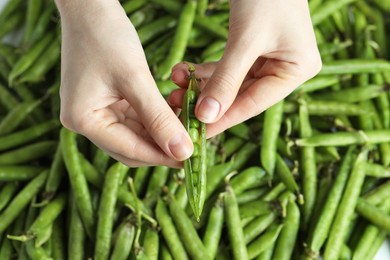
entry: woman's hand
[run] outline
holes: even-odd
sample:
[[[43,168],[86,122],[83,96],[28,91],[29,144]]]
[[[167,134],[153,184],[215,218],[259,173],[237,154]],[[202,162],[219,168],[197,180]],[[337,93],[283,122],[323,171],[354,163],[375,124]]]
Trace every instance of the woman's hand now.
[[[244,121],[262,112],[285,97],[301,84],[317,74],[321,67],[321,60],[317,47],[309,13],[307,0],[295,0],[289,1],[277,0],[273,1],[263,0],[248,0],[244,1],[230,0],[231,5],[228,42],[223,57],[218,63],[211,63],[196,65],[197,77],[201,77],[203,89],[200,95],[195,109],[195,113],[198,119],[208,124],[207,133],[208,137],[213,136],[232,126]],[[187,65],[178,63],[172,70],[172,80],[183,89],[188,85],[187,76]],[[172,92],[168,100],[172,106],[181,107],[182,100],[185,90],[181,89]]]
[[[57,4],[62,18],[62,63],[60,95],[61,99],[61,121],[65,127],[84,135],[114,158],[131,166],[155,165],[180,166],[180,162],[191,155],[193,148],[192,142],[178,118],[160,94],[148,67],[142,47],[134,28],[117,0],[106,1],[96,0],[79,1],[57,0]]]

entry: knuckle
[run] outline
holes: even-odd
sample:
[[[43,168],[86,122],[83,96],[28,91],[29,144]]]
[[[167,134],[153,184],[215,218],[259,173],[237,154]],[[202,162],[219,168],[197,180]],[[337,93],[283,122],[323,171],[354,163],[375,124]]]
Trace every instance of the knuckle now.
[[[161,111],[155,111],[153,118],[148,124],[148,129],[153,132],[157,133],[162,131],[166,131],[169,127],[170,124],[172,120],[170,120],[170,114],[168,113],[164,110],[159,110]]]
[[[211,78],[208,83],[209,86],[212,86],[212,90],[215,94],[216,97],[227,96],[231,97],[235,96],[237,91],[235,87],[236,85],[236,80],[234,79],[232,75],[226,72],[215,73]]]
[[[302,68],[305,73],[305,77],[308,78],[308,79],[313,77],[319,73],[322,67],[322,61],[319,53],[318,50],[313,50],[315,51],[308,52],[305,54],[302,60]]]
[[[60,116],[60,121],[61,123],[64,127],[81,134],[88,132],[89,126],[89,121],[87,117],[82,113],[78,113],[74,110],[65,110],[61,109]]]

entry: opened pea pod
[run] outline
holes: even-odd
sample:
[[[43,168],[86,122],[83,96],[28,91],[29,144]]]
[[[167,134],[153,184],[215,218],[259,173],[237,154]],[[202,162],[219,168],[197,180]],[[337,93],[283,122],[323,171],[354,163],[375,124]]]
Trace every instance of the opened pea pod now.
[[[184,161],[185,179],[188,199],[191,207],[197,220],[199,220],[200,215],[201,215],[206,195],[206,127],[205,123],[199,121],[195,116],[195,106],[200,90],[195,73],[195,67],[188,63],[188,69],[190,73],[189,78],[189,85],[184,97],[181,117],[183,124],[190,136],[194,146],[194,151],[190,158]]]

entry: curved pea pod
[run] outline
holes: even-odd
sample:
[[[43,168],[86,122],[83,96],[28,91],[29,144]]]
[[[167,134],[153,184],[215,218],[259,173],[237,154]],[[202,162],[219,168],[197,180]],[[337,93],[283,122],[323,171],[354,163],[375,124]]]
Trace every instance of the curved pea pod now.
[[[128,14],[132,13],[140,8],[146,4],[148,2],[145,0],[134,0],[136,1],[131,1],[124,3],[122,3],[122,6],[127,15]]]
[[[153,229],[149,228],[145,231],[145,234],[143,242],[143,246],[145,254],[148,258],[150,260],[156,260],[158,259],[159,251],[159,237],[157,231]]]
[[[7,3],[4,7],[0,14],[0,21],[2,22],[8,18],[11,14],[19,9],[24,3],[24,1],[22,0],[16,0],[12,1],[8,1],[5,3]]]
[[[45,171],[36,177],[22,190],[16,196],[10,203],[0,216],[1,221],[0,224],[0,233],[2,233],[17,217],[33,198],[40,190],[43,186],[46,180],[49,171]]]
[[[12,259],[13,250],[11,242],[9,239],[4,238],[1,244],[0,249],[0,259],[4,259],[9,260],[7,259]]]
[[[21,238],[25,237],[28,240],[35,237],[35,247],[40,247],[49,240],[52,233],[53,224],[55,220],[61,213],[64,209],[66,204],[66,198],[65,194],[60,194],[48,204],[46,205],[32,224],[27,232],[26,236],[21,236]]]
[[[268,228],[267,228],[266,232],[259,237],[248,245],[248,251],[249,259],[253,259],[259,255],[274,244],[278,237],[283,227],[283,224],[279,224],[275,222]]]
[[[60,125],[59,121],[55,119],[39,124],[33,126],[23,130],[0,137],[0,151],[9,149],[25,144],[42,136],[55,129],[57,129]]]
[[[0,135],[3,135],[11,133],[14,130],[22,123],[23,123],[26,118],[41,104],[43,100],[39,99],[37,100],[28,101],[20,103],[13,107],[1,121],[0,126]]]
[[[301,139],[297,139],[295,142],[296,145],[301,146],[313,147],[326,146],[345,146],[357,144],[373,144],[390,142],[390,130],[370,130],[372,131],[367,131],[341,132],[329,133],[313,135],[313,136]]]
[[[19,187],[19,184],[16,182],[9,182],[3,186],[2,187],[0,191],[0,211],[7,206],[8,203],[12,198],[16,192]]]
[[[371,73],[386,72],[390,71],[390,62],[386,60],[380,59],[371,60],[363,59],[349,59],[347,60],[336,60],[324,63],[321,70],[319,74],[321,75],[340,74],[350,74],[367,73]]]
[[[271,212],[267,214],[263,214],[257,217],[256,217],[246,225],[245,226],[243,230],[244,234],[245,243],[248,244],[251,242],[262,233],[273,223],[277,220],[278,214],[274,212]]]
[[[188,197],[190,205],[194,213],[195,217],[199,220],[204,204],[206,197],[206,173],[207,169],[206,158],[206,125],[195,118],[194,109],[200,91],[196,77],[194,72],[195,68],[191,65],[189,65],[190,77],[189,75],[190,82],[183,101],[183,110],[181,116],[184,127],[188,132],[194,144],[194,151],[191,157],[184,161],[185,179]]]
[[[24,147],[13,150],[0,154],[0,165],[12,165],[24,163],[32,161],[41,158],[50,154],[55,151],[57,145],[57,141],[41,141]]]
[[[300,211],[297,205],[294,201],[289,201],[287,207],[287,215],[284,222],[284,225],[278,238],[276,242],[276,245],[273,258],[280,260],[286,260],[291,259],[299,229],[300,215]]]
[[[60,57],[61,46],[59,41],[54,40],[42,54],[34,63],[31,67],[26,70],[17,81],[18,84],[26,82],[31,83],[36,83],[44,80],[48,72],[55,66],[59,63]]]
[[[207,226],[203,238],[203,243],[211,258],[214,259],[217,254],[218,248],[220,241],[223,227],[224,217],[223,200],[223,196],[219,196],[212,209],[209,215],[209,220],[208,218]]]
[[[262,168],[258,167],[249,167],[240,173],[231,180],[230,184],[236,195],[240,194],[247,189],[252,187],[256,185],[257,184],[262,184],[264,181],[266,173]]]
[[[354,2],[354,0],[343,0],[341,1],[334,1],[326,2],[322,4],[318,2],[318,5],[311,4],[312,8],[311,10],[313,10],[312,17],[312,21],[313,25],[317,25],[319,24],[326,19],[333,13],[340,9],[344,6],[352,2]]]
[[[367,160],[367,149],[363,149],[358,156],[354,164],[343,194],[342,198],[339,205],[330,230],[324,253],[324,259],[338,259],[342,245],[344,240],[347,236],[348,229],[348,225],[353,217],[355,209],[365,177],[365,164]]]
[[[4,35],[6,35],[20,25],[23,21],[24,16],[23,12],[15,12],[5,21],[1,21],[2,26],[0,28],[0,38],[3,38]],[[12,2],[11,0],[10,2]]]
[[[169,78],[171,71],[171,69],[174,65],[182,60],[184,56],[188,42],[192,26],[195,20],[197,1],[190,0],[185,4],[179,17],[178,25],[174,36],[171,48],[168,54],[162,63],[158,68],[157,77],[165,80]]]
[[[17,78],[18,77],[33,65],[34,63],[45,50],[53,40],[54,36],[52,33],[48,33],[39,41],[24,55],[18,60],[12,69],[9,76],[8,80],[10,85],[12,86]]]
[[[226,193],[224,193],[224,207],[225,211],[227,228],[230,242],[232,249],[233,259],[238,260],[238,259],[242,260],[249,259],[247,249],[245,243],[244,236],[244,232],[241,225],[240,214],[235,194],[229,184],[226,188]]]
[[[44,168],[36,166],[32,166],[12,165],[8,165],[6,166],[0,166],[0,181],[24,181],[29,180],[33,178],[39,174]]]
[[[135,236],[135,228],[133,224],[129,221],[126,221],[119,226],[117,232],[118,232],[116,237],[114,246],[110,259],[115,260],[123,260],[128,259],[131,249],[132,249]]]
[[[277,142],[278,137],[281,127],[283,116],[283,108],[285,102],[281,101],[274,105],[265,112],[264,121],[264,125],[262,135],[262,142],[260,154],[260,160],[262,165],[266,171],[270,176],[274,175],[275,166],[276,164]]]
[[[390,232],[390,218],[389,213],[369,203],[365,200],[363,199],[359,199],[356,206],[356,211],[363,217],[368,220],[372,223],[377,226],[382,230],[385,230],[386,232]]]
[[[63,229],[64,221],[63,219],[60,215],[56,220],[53,225],[53,230],[51,238],[51,247],[52,257],[57,260],[64,260],[66,259],[66,255],[65,244],[66,246],[65,240],[65,236],[64,234],[65,230]]]
[[[156,218],[158,222],[161,229],[162,234],[164,238],[168,248],[172,255],[176,259],[189,259],[189,258],[184,248],[182,241],[179,236],[178,231],[169,213],[166,203],[160,198],[157,203],[157,205],[155,209],[156,213]]]
[[[98,217],[97,230],[96,235],[97,239],[95,247],[95,259],[108,259],[110,248],[111,238],[112,232],[112,228],[114,224],[114,212],[118,197],[118,192],[121,181],[128,171],[128,167],[119,162],[111,166],[107,172],[104,182],[103,187],[98,213]]]

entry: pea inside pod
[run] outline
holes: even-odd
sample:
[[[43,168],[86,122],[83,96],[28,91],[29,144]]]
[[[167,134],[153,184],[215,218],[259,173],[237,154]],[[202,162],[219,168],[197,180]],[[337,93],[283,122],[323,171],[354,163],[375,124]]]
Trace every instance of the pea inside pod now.
[[[184,162],[186,189],[190,205],[194,213],[194,216],[199,220],[200,215],[201,215],[206,195],[206,126],[195,117],[194,109],[200,91],[197,79],[195,75],[195,69],[193,65],[188,64],[189,68],[188,69],[190,73],[189,80],[189,85],[183,100],[183,108],[181,116],[183,124],[189,134],[194,145],[194,151],[191,157]]]

